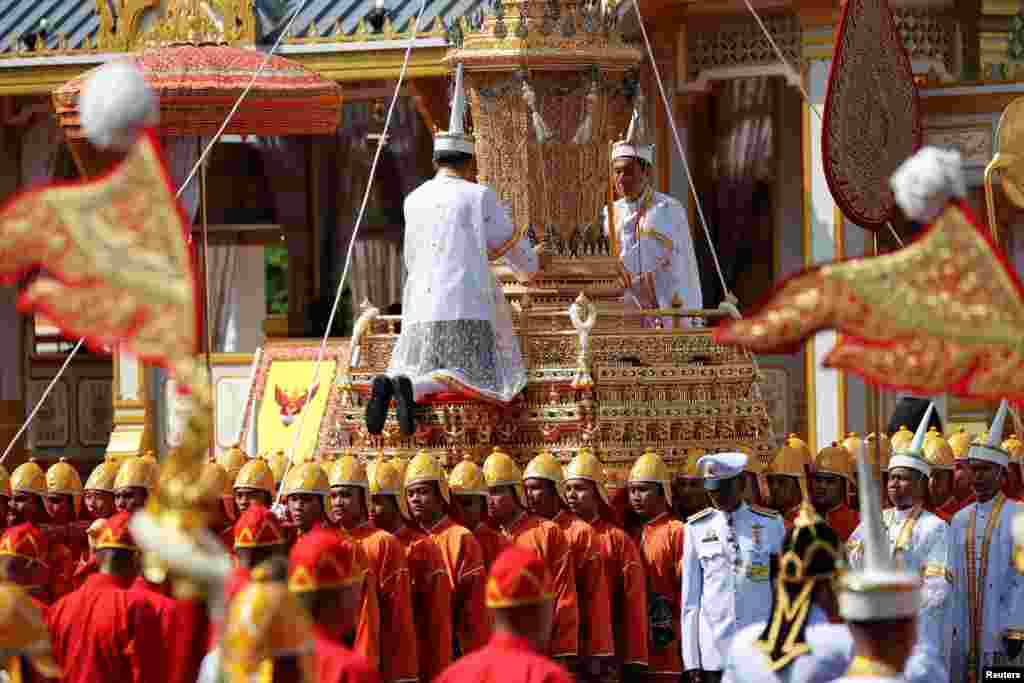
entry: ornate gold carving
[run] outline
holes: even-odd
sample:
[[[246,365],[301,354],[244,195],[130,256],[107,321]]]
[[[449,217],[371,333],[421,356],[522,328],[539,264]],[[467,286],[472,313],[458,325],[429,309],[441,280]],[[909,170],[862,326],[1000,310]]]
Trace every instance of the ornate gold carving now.
[[[948,126],[926,127],[925,132],[926,144],[946,148],[952,148],[959,151],[965,166],[985,166],[993,156],[993,133],[991,125],[972,124],[963,126]]]

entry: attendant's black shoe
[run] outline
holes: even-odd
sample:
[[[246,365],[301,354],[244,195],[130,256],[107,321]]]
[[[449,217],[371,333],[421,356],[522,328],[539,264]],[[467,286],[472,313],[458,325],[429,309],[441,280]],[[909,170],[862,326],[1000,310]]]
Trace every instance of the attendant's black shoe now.
[[[392,379],[393,391],[396,407],[396,411],[401,433],[406,436],[412,436],[415,432],[415,403],[413,386],[409,378],[404,376],[400,376]]]
[[[392,382],[388,377],[381,375],[373,379],[370,399],[366,408],[365,419],[367,430],[371,435],[378,435],[382,433],[386,421],[388,408],[393,394]]]

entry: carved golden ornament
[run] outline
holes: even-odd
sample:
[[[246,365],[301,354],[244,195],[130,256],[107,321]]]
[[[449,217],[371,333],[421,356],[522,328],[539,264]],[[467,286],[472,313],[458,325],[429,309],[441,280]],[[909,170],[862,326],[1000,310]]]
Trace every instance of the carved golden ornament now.
[[[294,465],[288,469],[281,487],[282,496],[287,496],[295,494],[311,494],[325,496],[329,494],[329,485],[327,476],[319,464],[310,462]]]
[[[794,434],[790,434],[783,446],[778,451],[770,466],[769,473],[774,474],[787,475],[801,478],[806,476],[805,466],[813,463],[813,458],[807,443]]]
[[[231,448],[223,450],[217,455],[216,462],[223,467],[231,482],[234,482],[243,466],[249,461],[249,457],[242,449],[240,445],[236,443]]]
[[[948,444],[954,455],[955,460],[961,460],[966,459],[972,440],[972,436],[963,427],[958,431],[948,438]]]
[[[879,465],[883,471],[887,469],[893,450],[889,437],[883,433],[879,442],[876,447],[876,437],[875,433],[871,433],[866,438],[864,442],[865,453],[869,462],[873,465]],[[878,457],[880,454],[880,461]]]
[[[339,458],[327,468],[328,483],[330,487],[341,486],[353,486],[368,489],[369,483],[365,466],[352,455],[346,454]]]
[[[913,440],[914,432],[910,431],[907,426],[901,425],[898,431],[891,436],[890,440],[890,444],[893,450],[900,451],[908,450]]]
[[[96,1],[99,24],[94,47],[106,51],[132,51],[144,48],[187,44],[200,45],[235,43],[253,43],[256,33],[255,14],[252,0],[215,0],[211,2],[200,0],[169,0],[162,9],[159,0],[114,0],[114,12],[107,2]],[[157,19],[147,30],[143,30],[144,16],[155,13]]]
[[[1015,434],[1013,434],[1001,444],[1002,449],[1009,454],[1012,462],[1021,463],[1024,458],[1024,442]]]
[[[441,465],[435,457],[425,450],[421,450],[410,460],[405,471],[404,482],[404,488],[423,482],[436,482],[445,502],[450,502],[450,495],[447,478]]]
[[[66,458],[61,458],[58,462],[48,468],[46,472],[47,493],[77,496],[83,492],[82,482],[76,469],[70,464]]]
[[[985,168],[984,183],[990,231],[994,239],[998,244],[1000,234],[996,219],[995,197],[993,187],[993,174],[999,170],[1000,186],[1005,196],[1018,208],[1024,208],[1024,98],[1018,98],[1011,102],[1003,112],[998,123],[996,138],[996,152]]]
[[[34,459],[20,465],[15,469],[10,478],[10,485],[12,493],[24,492],[31,493],[43,496],[47,495],[47,482],[45,473],[37,462]]]
[[[234,489],[244,488],[264,491],[272,496],[275,492],[276,482],[274,474],[267,462],[261,458],[254,458],[245,463],[241,468],[235,478],[233,485]]]
[[[488,492],[482,469],[474,461],[463,459],[453,468],[448,479],[450,491],[455,495],[475,495],[486,496]]]
[[[941,469],[948,470],[953,468],[955,456],[951,448],[940,432],[939,433],[933,426],[926,435],[924,441],[923,450],[925,459],[933,469]]]
[[[820,450],[815,460],[815,471],[819,473],[826,473],[838,475],[852,481],[854,470],[853,456],[844,448],[840,447],[835,441],[829,446]]]

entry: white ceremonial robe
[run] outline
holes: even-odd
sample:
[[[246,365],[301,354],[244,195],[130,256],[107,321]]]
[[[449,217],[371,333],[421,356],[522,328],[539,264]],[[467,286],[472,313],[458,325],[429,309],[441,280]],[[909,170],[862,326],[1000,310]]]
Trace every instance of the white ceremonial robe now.
[[[632,285],[624,294],[624,303],[639,308],[669,308],[677,293],[684,309],[701,309],[703,304],[698,266],[692,237],[685,210],[679,201],[668,195],[652,191],[648,202],[643,196],[638,201],[616,200],[613,210],[620,261],[623,267],[632,277]],[[654,293],[646,291],[640,282],[640,274],[654,273]],[[605,234],[608,235],[607,207],[602,218]],[[666,330],[672,326],[672,319],[664,319],[663,324]]]
[[[785,530],[782,517],[773,511],[753,509],[744,502],[730,515],[717,509],[709,508],[690,517],[686,523],[682,575],[682,657],[686,670],[722,671],[733,635],[739,630],[751,624],[766,621],[770,618],[773,588],[770,579],[770,554],[780,555]]]
[[[722,683],[829,683],[846,672],[854,655],[854,644],[848,628],[845,624],[830,624],[824,611],[813,605],[807,618],[804,639],[810,648],[810,652],[798,656],[777,672],[770,669],[768,657],[754,644],[762,635],[768,622],[762,622],[748,626],[737,632],[733,639],[725,664]]]
[[[893,507],[882,511],[883,524],[887,531],[890,551],[905,570],[922,575],[924,581],[922,603],[918,618],[918,639],[902,675],[909,683],[944,683],[949,680],[949,617],[951,598],[951,574],[949,568],[949,527],[942,519],[917,507],[900,510]],[[863,550],[862,546],[863,524],[857,527],[847,543],[849,564],[855,569],[863,568]]]
[[[508,403],[526,386],[526,373],[518,340],[513,330],[510,308],[489,264],[501,257],[518,273],[528,275],[537,272],[538,260],[525,235],[517,234],[508,214],[491,188],[464,180],[441,174],[418,187],[406,198],[404,206],[406,224],[404,254],[407,278],[403,294],[401,332],[391,357],[387,375],[409,377],[420,396],[422,386],[437,386],[472,397]]]
[[[1011,526],[1014,515],[1024,510],[1024,506],[1000,493],[986,503],[974,503],[959,511],[950,524],[950,562],[953,581],[953,596],[951,650],[951,680],[956,683],[970,682],[970,658],[974,656],[975,680],[981,681],[981,668],[996,654],[1005,655],[1004,635],[1008,630],[1018,637],[1024,635],[1024,578],[1015,569],[1012,561],[1013,543]],[[975,607],[981,617],[976,633],[972,634],[970,616]],[[995,514],[996,507],[1001,507],[999,514]]]

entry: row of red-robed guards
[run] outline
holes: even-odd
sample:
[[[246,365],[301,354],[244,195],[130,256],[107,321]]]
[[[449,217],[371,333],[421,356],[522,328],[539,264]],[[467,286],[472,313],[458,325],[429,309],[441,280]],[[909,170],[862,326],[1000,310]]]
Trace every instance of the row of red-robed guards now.
[[[648,452],[633,465],[631,481],[664,481],[647,496],[628,496],[625,488],[596,486],[607,474],[598,459],[584,449],[565,470],[550,454],[540,453],[521,474],[512,459],[495,449],[487,473],[466,459],[448,473],[429,455],[416,456],[404,472],[401,460],[372,465],[369,474],[353,457],[292,467],[283,483],[268,460],[246,458],[237,448],[206,467],[225,484],[224,504],[211,512],[210,524],[238,564],[227,591],[233,596],[248,583],[251,570],[272,557],[284,557],[297,538],[319,527],[339,529],[358,542],[374,578],[360,600],[358,626],[350,644],[389,680],[433,680],[457,655],[483,646],[491,627],[483,601],[465,597],[483,590],[483,577],[501,550],[510,544],[533,546],[543,559],[562,558],[548,567],[561,591],[562,612],[576,611],[575,622],[560,630],[556,622],[549,653],[581,680],[677,679],[682,670],[677,641],[649,652],[646,590],[662,593],[678,606],[680,583],[676,566],[682,550],[682,518],[707,505],[693,454],[674,479],[658,456]],[[147,456],[97,465],[83,486],[76,470],[63,459],[45,471],[33,460],[18,467],[0,491],[8,526],[0,542],[0,567],[7,579],[26,588],[41,608],[75,591],[79,603],[89,587],[106,586],[94,552],[103,535],[118,536],[103,523],[119,511],[129,514],[143,507],[159,476],[155,457]],[[844,500],[855,479],[851,451],[859,438],[854,435],[811,456],[805,443],[791,435],[768,469],[750,461],[746,491],[753,504],[769,503],[790,521],[800,500],[805,473],[812,471],[811,500],[844,540],[857,525],[857,514]],[[948,442],[933,430],[926,441],[925,456],[932,466],[931,509],[946,519],[971,501],[964,434],[953,435]],[[134,592],[152,602],[161,617],[160,644],[182,639],[167,588],[127,569]],[[1013,436],[1003,445],[1014,457],[1008,477],[1008,496],[1020,495],[1020,456],[1024,446]],[[74,666],[88,658],[64,656],[65,680],[112,680]],[[204,648],[175,663],[186,673],[179,680],[193,680]],[[904,436],[898,433],[876,451],[885,459]],[[60,611],[75,625],[96,621],[73,611]],[[588,567],[588,557],[600,556],[603,572]],[[495,484],[507,485],[508,496],[494,496]],[[271,511],[278,492],[285,504]],[[576,585],[571,592],[564,585],[569,574]],[[142,668],[155,657],[136,658]]]

